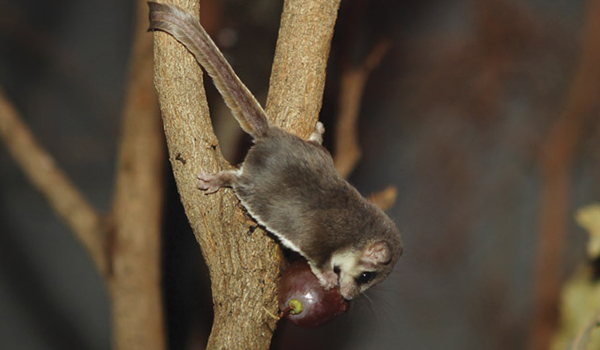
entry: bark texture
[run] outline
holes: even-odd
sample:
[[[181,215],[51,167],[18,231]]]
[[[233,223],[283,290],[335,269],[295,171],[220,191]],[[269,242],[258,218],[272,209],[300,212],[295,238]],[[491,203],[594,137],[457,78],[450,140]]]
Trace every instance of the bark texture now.
[[[210,273],[215,317],[207,349],[268,349],[277,320],[273,316],[277,311],[276,298],[277,282],[280,269],[280,255],[276,243],[260,229],[255,229],[255,223],[245,215],[237,199],[228,188],[208,196],[198,189],[196,175],[201,172],[213,173],[230,167],[221,155],[211,124],[203,86],[202,71],[189,52],[166,33],[155,32],[155,83],[159,96],[170,159],[180,196],[190,224],[200,245]],[[310,1],[289,0],[285,2],[271,81],[267,111],[272,122],[304,137],[308,136],[314,128],[321,105],[325,76],[325,69],[339,1],[324,0]],[[198,15],[197,1],[172,1],[172,3]]]

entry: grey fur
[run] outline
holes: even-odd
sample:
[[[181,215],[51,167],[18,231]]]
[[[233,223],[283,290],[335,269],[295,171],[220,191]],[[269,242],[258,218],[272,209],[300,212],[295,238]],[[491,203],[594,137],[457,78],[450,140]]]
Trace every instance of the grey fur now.
[[[304,256],[325,287],[339,286],[344,297],[351,299],[366,289],[382,281],[391,271],[403,250],[400,235],[391,219],[381,210],[361,196],[358,191],[339,175],[335,168],[330,153],[320,144],[323,127],[319,122],[314,133],[308,141],[269,124],[263,110],[237,76],[196,19],[175,6],[150,2],[150,30],[165,30],[186,46],[210,75],[243,129],[253,136],[255,144],[249,151],[240,171],[228,171],[211,175],[199,174],[200,187],[210,193],[224,186],[232,187],[244,206],[253,217],[268,230],[278,236],[283,244]],[[362,284],[358,282],[360,274],[376,272],[373,279]],[[374,247],[382,248],[385,254],[368,254]],[[336,268],[343,269],[336,275]]]

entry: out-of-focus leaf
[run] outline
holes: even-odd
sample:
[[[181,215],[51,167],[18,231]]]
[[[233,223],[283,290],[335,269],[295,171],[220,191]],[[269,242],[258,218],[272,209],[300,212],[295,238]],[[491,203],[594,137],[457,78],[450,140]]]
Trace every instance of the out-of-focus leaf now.
[[[600,280],[594,278],[594,267],[589,262],[600,258],[600,204],[595,204],[579,210],[576,215],[577,222],[588,231],[590,236],[587,248],[588,262],[579,267],[563,288],[560,308],[561,312],[561,323],[560,328],[556,334],[552,346],[552,350],[561,350],[568,349],[573,350],[600,349]]]

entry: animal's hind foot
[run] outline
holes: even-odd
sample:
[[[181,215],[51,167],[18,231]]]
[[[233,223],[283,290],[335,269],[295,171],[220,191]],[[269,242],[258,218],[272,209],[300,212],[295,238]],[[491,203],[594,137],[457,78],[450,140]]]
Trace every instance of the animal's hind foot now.
[[[198,188],[205,191],[209,194],[216,192],[222,187],[230,187],[233,180],[236,175],[235,171],[225,171],[215,174],[210,174],[200,173],[197,177],[199,181]]]

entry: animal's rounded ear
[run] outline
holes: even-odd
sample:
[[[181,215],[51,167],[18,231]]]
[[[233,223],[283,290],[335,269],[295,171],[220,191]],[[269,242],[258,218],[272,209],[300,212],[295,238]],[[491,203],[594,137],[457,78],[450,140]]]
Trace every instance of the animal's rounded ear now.
[[[368,261],[374,264],[379,264],[384,265],[390,263],[392,256],[392,252],[390,247],[387,242],[383,241],[378,241],[373,243],[372,243],[367,246],[364,252],[364,258]]]

